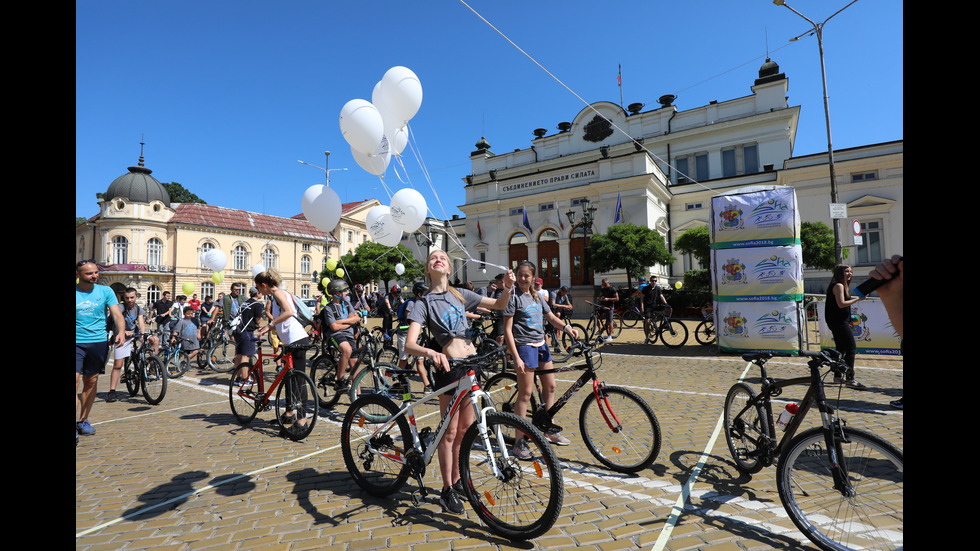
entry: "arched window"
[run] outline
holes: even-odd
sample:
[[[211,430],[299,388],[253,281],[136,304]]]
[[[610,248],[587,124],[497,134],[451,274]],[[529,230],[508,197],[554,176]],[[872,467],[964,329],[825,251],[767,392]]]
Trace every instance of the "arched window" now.
[[[147,305],[151,305],[160,300],[161,296],[161,288],[156,285],[150,285],[147,290]]]
[[[268,269],[277,269],[277,257],[275,253],[272,248],[268,248],[263,251],[262,260],[263,266]]]
[[[309,274],[311,270],[311,259],[308,255],[304,255],[301,259],[301,273],[305,274]]]
[[[528,250],[527,246],[528,238],[524,233],[518,232],[513,235],[509,242],[509,263],[512,270],[516,270],[519,263],[528,259]]]
[[[113,237],[112,244],[112,258],[113,264],[128,264],[128,240],[122,236]]]
[[[560,286],[560,266],[559,262],[560,254],[560,249],[558,241],[560,236],[554,229],[545,229],[539,236],[539,244],[538,251],[539,267],[537,273],[539,277],[543,279],[543,287],[547,289],[555,288]]]
[[[150,238],[147,243],[147,264],[154,266],[158,266],[162,264],[163,254],[163,242],[157,238]]]
[[[233,251],[234,270],[248,270],[248,253],[246,248],[242,245],[237,245]]]
[[[199,268],[208,268],[204,263],[203,259],[207,252],[208,252],[216,247],[210,242],[206,242],[201,245],[201,253],[199,257]]]

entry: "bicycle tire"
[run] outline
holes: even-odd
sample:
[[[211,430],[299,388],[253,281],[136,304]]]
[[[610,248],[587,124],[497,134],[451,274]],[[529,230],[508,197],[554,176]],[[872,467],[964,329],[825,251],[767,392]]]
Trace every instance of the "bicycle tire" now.
[[[313,382],[307,374],[295,369],[290,369],[281,382],[277,390],[275,406],[276,419],[280,422],[283,434],[291,440],[296,441],[304,440],[312,431],[318,418],[318,402]],[[291,412],[293,413],[293,422],[287,427],[284,423],[285,415]],[[295,421],[299,419],[306,419],[306,424],[301,424]]]
[[[211,338],[207,338],[200,342],[199,352],[196,358],[197,362],[198,368],[203,370],[208,367],[209,359],[208,353],[213,345]]]
[[[689,331],[687,327],[683,322],[675,320],[669,320],[660,327],[659,336],[662,343],[669,348],[678,349],[685,345],[689,336]]]
[[[560,515],[564,494],[564,482],[557,455],[541,433],[526,420],[510,413],[488,410],[486,417],[489,449],[479,436],[479,423],[472,423],[462,438],[459,459],[459,470],[464,491],[478,517],[497,535],[513,540],[524,541],[538,537],[550,530]],[[506,433],[522,432],[528,437],[531,460],[519,460],[502,436]],[[491,465],[496,465],[502,476],[495,476]]]
[[[614,313],[612,317],[612,333],[610,336],[613,338],[617,338],[621,335],[623,328],[623,322],[622,317],[618,314]]]
[[[871,432],[842,426],[843,440],[838,433],[838,461],[846,467],[849,481],[857,495],[845,497],[835,488],[826,453],[826,441],[823,427],[815,427],[799,433],[785,449],[778,463],[777,474],[777,488],[785,509],[794,523],[812,542],[825,551],[841,551],[853,549],[902,549],[904,545],[903,474],[903,451]]]
[[[310,367],[310,377],[313,381],[319,408],[324,409],[332,409],[339,401],[343,393],[335,388],[337,375],[336,362],[328,353],[319,357]]]
[[[761,403],[756,403],[754,407],[746,408],[747,403],[756,399],[756,393],[749,385],[739,382],[732,386],[726,395],[724,415],[724,429],[727,446],[738,469],[747,474],[755,474],[770,462],[760,457],[762,448],[768,444],[770,437],[765,411]]]
[[[584,443],[593,456],[608,468],[621,473],[635,473],[647,468],[655,461],[661,448],[662,436],[658,420],[651,406],[633,391],[622,387],[603,386],[598,390],[605,403],[599,401],[594,392],[588,394],[582,404],[579,417],[580,432]],[[611,427],[605,417],[609,415],[609,422],[615,423],[614,419],[618,417],[619,425]]]
[[[548,344],[549,352],[554,363],[563,363],[569,360],[573,356],[574,349],[570,341],[567,345],[563,343],[563,340],[559,334],[565,332],[554,327],[550,334],[546,334],[546,343]]]
[[[562,347],[571,350],[574,354],[574,346],[576,342],[576,338],[572,337],[567,332],[562,331],[561,339]],[[568,325],[571,325],[577,333],[579,339],[585,340],[586,342],[590,342],[588,330],[580,324],[576,323],[572,323]]]
[[[389,418],[399,412],[398,405],[382,395],[364,395],[354,402],[345,414],[341,428],[341,445],[345,466],[357,485],[372,496],[382,497],[390,495],[402,487],[410,474],[410,468],[405,460],[407,453],[413,449],[414,441],[407,419],[403,415],[386,431],[374,434],[380,423],[371,422],[371,418]]]
[[[227,373],[237,366],[234,365],[235,349],[234,344],[222,341],[216,341],[208,352],[208,366],[217,373]]]
[[[149,404],[154,405],[161,403],[166,394],[169,379],[167,371],[164,367],[162,362],[157,356],[151,356],[140,366],[141,370],[139,374],[133,373],[134,377],[138,376],[140,381],[140,386],[143,395]]]
[[[379,349],[378,353],[374,359],[376,364],[383,364],[396,365],[399,360],[399,352],[394,346],[386,345]]]
[[[232,412],[237,421],[243,425],[249,424],[256,416],[259,408],[258,399],[258,386],[254,376],[255,367],[249,362],[241,362],[234,371],[229,382],[229,398]],[[236,376],[243,370],[245,374],[244,381],[240,386],[236,385]]]
[[[714,322],[710,320],[704,320],[696,328],[694,333],[696,341],[701,345],[706,346],[714,343],[716,339],[714,324]]]
[[[644,328],[645,336],[644,344],[653,345],[658,341],[660,331],[655,319],[651,319],[649,323],[649,329]]]
[[[492,403],[497,410],[509,413],[514,413],[514,407],[516,402],[518,389],[516,374],[508,372],[503,372],[495,374],[491,377],[482,385],[482,389],[489,395]],[[531,399],[527,409],[526,418],[531,419],[534,411],[537,407],[536,395],[532,392]]]
[[[133,397],[140,392],[141,385],[140,372],[139,372],[143,364],[149,359],[139,360],[138,362],[134,362],[132,358],[127,358],[125,361],[123,374],[122,376],[125,380],[126,387],[130,397]]]
[[[174,359],[174,368],[177,373],[180,373],[175,377],[171,378],[178,378],[182,376],[186,373],[190,366],[190,358],[188,352],[180,351]]]

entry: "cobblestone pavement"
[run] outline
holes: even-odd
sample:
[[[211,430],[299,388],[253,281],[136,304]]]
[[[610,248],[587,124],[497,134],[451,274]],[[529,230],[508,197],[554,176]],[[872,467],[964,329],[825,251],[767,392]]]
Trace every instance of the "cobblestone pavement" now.
[[[550,531],[530,543],[514,543],[495,536],[481,523],[467,503],[465,516],[444,515],[436,502],[439,483],[435,462],[426,474],[430,495],[417,509],[409,498],[414,481],[390,498],[380,499],[363,494],[346,472],[339,445],[339,425],[347,406],[346,398],[332,411],[325,412],[310,436],[301,443],[280,438],[271,412],[261,412],[250,425],[242,426],[232,416],[228,400],[228,375],[192,369],[183,378],[172,380],[163,403],[150,407],[141,396],[105,403],[108,375],[102,376],[91,420],[98,434],[82,437],[76,447],[76,550],[213,550],[404,549],[415,551],[474,549],[577,549],[611,551],[622,549],[706,550],[814,549],[787,518],[775,489],[775,466],[751,476],[737,472],[719,428],[726,390],[746,372],[746,362],[736,356],[721,355],[693,341],[675,352],[660,345],[643,346],[639,329],[627,329],[619,339],[603,347],[600,374],[605,383],[630,387],[652,405],[662,427],[663,449],[652,467],[636,475],[623,475],[604,469],[589,453],[579,438],[577,416],[581,399],[576,396],[555,420],[573,444],[556,449],[563,464],[566,491],[561,517]],[[899,357],[858,356],[857,374],[868,390],[827,390],[850,426],[868,428],[903,449],[903,413],[887,405],[903,393],[903,360]],[[787,358],[769,363],[773,378],[799,377],[807,372],[802,359]],[[559,376],[559,392],[563,392],[578,374],[573,372]],[[802,387],[784,397],[799,400],[804,391]],[[745,376],[748,383],[758,383],[756,369]],[[819,422],[812,413],[806,423]]]

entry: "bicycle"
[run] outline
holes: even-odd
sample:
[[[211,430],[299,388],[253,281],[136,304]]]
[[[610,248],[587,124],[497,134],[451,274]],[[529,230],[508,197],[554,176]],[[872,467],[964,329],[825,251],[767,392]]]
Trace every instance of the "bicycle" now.
[[[249,424],[257,415],[258,411],[266,411],[270,409],[270,396],[275,392],[274,406],[276,418],[282,428],[282,434],[294,441],[299,441],[309,435],[315,425],[319,412],[317,400],[313,398],[316,394],[312,379],[306,373],[293,369],[291,352],[298,350],[308,350],[315,347],[311,345],[282,345],[283,352],[279,355],[265,354],[262,349],[261,339],[252,338],[256,345],[258,360],[254,363],[247,361],[240,363],[234,370],[229,387],[229,397],[232,413],[240,424]],[[270,359],[277,359],[281,356],[284,367],[278,372],[266,391],[266,383],[263,365]],[[298,423],[303,419],[307,420],[305,424]]]
[[[605,466],[618,472],[636,473],[650,466],[659,454],[662,437],[659,422],[651,407],[636,393],[624,387],[607,385],[598,378],[596,371],[601,364],[601,355],[598,364],[594,361],[595,350],[601,343],[601,338],[591,344],[586,341],[577,341],[573,347],[575,356],[585,356],[585,365],[570,365],[549,370],[538,370],[535,374],[562,373],[574,370],[583,370],[582,375],[546,410],[543,406],[540,386],[536,385],[537,397],[533,392],[528,409],[533,425],[544,433],[561,431],[562,427],[555,425],[553,419],[579,389],[591,381],[592,391],[585,398],[579,411],[579,426],[583,440],[590,453]],[[517,396],[517,376],[512,373],[500,373],[490,378],[485,385],[486,391],[504,412],[513,412]]]
[[[220,328],[216,327],[212,330],[211,345],[207,352],[207,365],[216,372],[221,373],[226,373],[230,371],[235,367],[234,363],[235,353],[235,343],[226,326]]]
[[[562,329],[557,328],[546,322],[544,323],[545,341],[548,345],[550,355],[554,363],[563,363],[572,357],[574,350],[570,342],[565,339],[564,343],[562,338],[565,334]]]
[[[713,315],[707,310],[703,310],[702,315],[703,319],[695,329],[694,334],[696,341],[701,345],[706,346],[714,343],[716,339],[716,335]]]
[[[689,330],[683,322],[676,320],[672,320],[669,315],[671,309],[668,307],[665,313],[664,309],[654,309],[649,328],[646,333],[645,344],[655,344],[658,339],[667,347],[676,349],[681,347],[687,342],[689,335]]]
[[[200,340],[200,352],[197,356],[198,369],[204,369],[208,367],[209,361],[209,356],[207,352],[212,348],[216,325],[205,322],[202,323],[202,337]]]
[[[174,379],[179,378],[189,369],[190,363],[189,354],[182,349],[182,339],[178,338],[174,344],[169,346],[165,344],[164,336],[161,336],[161,344],[160,352],[163,357],[160,358],[169,377]]]
[[[124,381],[130,396],[135,396],[140,390],[149,404],[156,405],[162,401],[166,393],[168,380],[167,371],[159,357],[152,355],[146,334],[136,337],[144,341],[138,346],[134,342],[130,357],[125,359],[121,380]]]
[[[597,338],[607,331],[607,313],[611,308],[586,301],[584,301],[592,307],[592,311],[583,332],[586,341],[593,342]],[[622,318],[613,311],[612,318],[612,331],[608,337],[615,338],[621,334],[623,326]],[[582,326],[579,324],[572,324],[578,328]]]
[[[823,380],[829,373],[842,374],[848,369],[835,349],[816,352],[802,351],[800,355],[808,357],[809,376],[776,381],[768,376],[764,364],[775,355],[768,353],[752,353],[741,356],[761,369],[761,391],[759,395],[743,381],[733,385],[726,396],[724,416],[725,435],[729,449],[739,470],[751,475],[772,464],[777,463],[777,490],[784,507],[795,525],[820,549],[838,551],[854,548],[865,549],[901,549],[903,537],[903,451],[870,432],[846,426],[827,402]],[[784,388],[795,385],[810,385],[795,414],[785,425],[784,435],[778,438],[771,399],[780,396]],[[815,403],[820,414],[822,425],[797,432],[805,416]],[[824,367],[830,368],[823,376],[819,370]]]
[[[631,328],[635,327],[637,323],[642,321],[644,317],[642,312],[638,305],[640,301],[637,299],[630,300],[628,305],[619,306],[614,309],[614,312],[619,315],[622,320],[622,324],[626,327]]]
[[[502,347],[485,355],[449,360],[453,367],[468,370],[465,376],[413,402],[411,393],[405,393],[400,406],[385,395],[364,394],[348,408],[341,427],[341,443],[345,465],[359,487],[377,497],[389,496],[400,489],[411,476],[419,487],[410,495],[415,507],[428,493],[423,480],[427,466],[434,456],[452,418],[464,407],[473,407],[476,420],[461,437],[459,468],[464,494],[478,516],[494,533],[511,540],[528,540],[546,533],[558,519],[563,502],[564,482],[557,456],[540,432],[525,419],[495,409],[479,385],[476,372],[502,352]],[[450,391],[454,392],[450,405],[433,432],[429,426],[417,431],[416,403],[424,403]],[[532,457],[528,460],[519,460],[509,447],[503,434],[527,434]],[[393,370],[393,375],[400,379],[410,376],[415,370]]]

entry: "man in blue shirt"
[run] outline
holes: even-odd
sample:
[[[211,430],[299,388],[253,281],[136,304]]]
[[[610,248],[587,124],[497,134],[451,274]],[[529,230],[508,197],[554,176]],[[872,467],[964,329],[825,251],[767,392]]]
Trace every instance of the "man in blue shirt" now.
[[[110,287],[97,284],[99,272],[98,266],[92,261],[81,261],[76,264],[76,414],[78,418],[76,425],[76,444],[78,434],[91,435],[95,433],[88,420],[96,396],[98,376],[107,362],[109,346],[107,321],[110,315],[115,326],[114,335],[114,342],[118,347],[125,343],[125,323],[115,294]],[[78,390],[80,381],[82,385],[81,399],[79,401]]]

